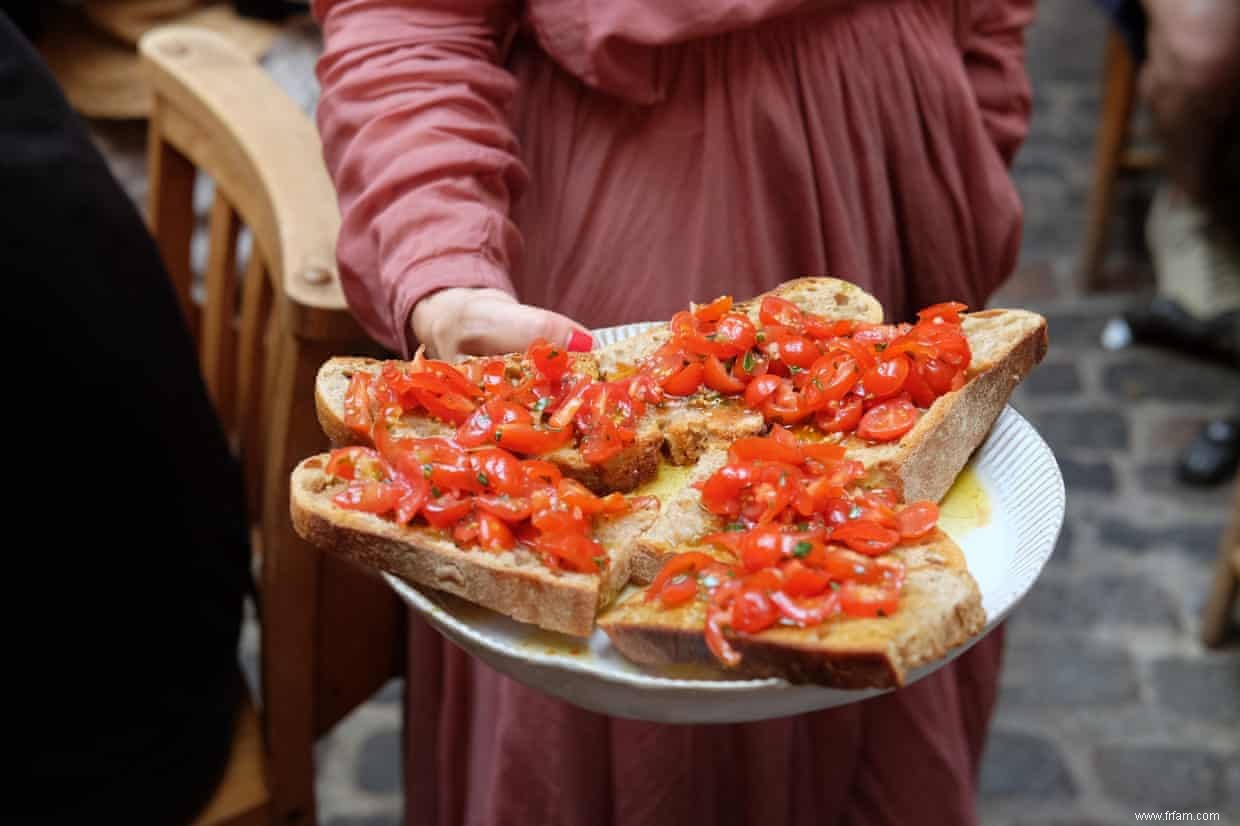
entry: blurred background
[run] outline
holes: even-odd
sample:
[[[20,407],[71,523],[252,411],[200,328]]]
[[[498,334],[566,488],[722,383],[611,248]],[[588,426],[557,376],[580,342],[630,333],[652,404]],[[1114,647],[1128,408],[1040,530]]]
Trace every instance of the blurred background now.
[[[982,772],[980,809],[983,823],[1005,826],[1123,823],[1139,808],[1220,812],[1240,819],[1240,647],[1234,640],[1212,651],[1201,644],[1203,610],[1215,576],[1219,543],[1231,511],[1232,444],[1203,436],[1203,425],[1235,414],[1240,384],[1225,357],[1206,360],[1206,346],[1176,348],[1174,321],[1149,317],[1156,278],[1144,227],[1159,181],[1158,147],[1148,142],[1145,112],[1119,119],[1117,97],[1133,76],[1114,55],[1106,61],[1111,24],[1099,7],[1084,0],[1042,0],[1027,45],[1035,98],[1032,131],[1017,159],[1014,173],[1027,209],[1020,269],[992,303],[1040,310],[1050,319],[1050,356],[1019,389],[1013,404],[1034,422],[1058,456],[1068,488],[1068,517],[1055,555],[1041,580],[1010,620],[1002,698]],[[330,826],[379,826],[400,822],[400,684],[394,680],[317,745],[319,817]],[[282,24],[262,59],[265,68],[304,111],[311,112],[316,98],[313,64],[319,46],[315,27],[304,20]],[[91,119],[92,132],[131,197],[146,204],[146,126],[141,119]],[[1106,153],[1099,134],[1122,134],[1131,162],[1115,172],[1111,197],[1095,200],[1111,180],[1098,165]],[[248,677],[257,682],[257,630],[251,617],[243,641]],[[197,269],[206,265],[207,236],[199,232],[191,246]],[[1189,449],[1207,450],[1196,478],[1184,465]],[[194,197],[203,223],[211,199],[206,183]]]

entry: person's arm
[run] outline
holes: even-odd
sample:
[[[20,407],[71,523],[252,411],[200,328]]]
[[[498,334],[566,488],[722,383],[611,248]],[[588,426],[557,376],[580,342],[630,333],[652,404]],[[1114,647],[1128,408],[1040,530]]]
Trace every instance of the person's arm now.
[[[316,0],[313,8],[324,29],[325,51],[316,68],[323,92],[317,114],[327,164],[335,182],[343,217],[337,252],[342,281],[350,306],[368,332],[384,345],[407,354],[413,341],[412,318],[418,340],[444,359],[467,353],[521,349],[530,338],[542,335],[566,344],[575,324],[562,316],[516,304],[508,273],[521,256],[521,240],[507,210],[527,179],[506,113],[515,91],[515,79],[499,65],[500,44],[514,21],[515,2],[496,0],[425,0],[415,3],[386,0]]]
[[[1010,165],[1028,131],[1032,104],[1032,91],[1025,66],[1024,31],[1034,18],[1034,0],[974,0],[966,5],[970,10],[970,19],[965,21],[965,41],[963,45],[966,69],[974,90],[986,129],[1005,162]]]

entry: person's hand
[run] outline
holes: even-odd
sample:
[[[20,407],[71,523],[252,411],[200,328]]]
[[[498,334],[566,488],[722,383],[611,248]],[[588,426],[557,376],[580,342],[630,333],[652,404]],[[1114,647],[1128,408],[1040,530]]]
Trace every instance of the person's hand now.
[[[448,288],[433,293],[416,304],[409,318],[413,334],[433,358],[451,361],[470,355],[488,355],[524,351],[534,339],[542,338],[573,351],[586,351],[592,348],[592,339],[586,328],[567,317],[544,309],[519,303],[516,299],[501,290],[486,288]]]

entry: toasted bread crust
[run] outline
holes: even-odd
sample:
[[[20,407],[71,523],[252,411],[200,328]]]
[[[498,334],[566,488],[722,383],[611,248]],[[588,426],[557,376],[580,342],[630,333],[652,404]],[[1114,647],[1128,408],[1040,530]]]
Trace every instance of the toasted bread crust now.
[[[611,600],[628,579],[630,551],[633,536],[648,527],[654,516],[654,509],[643,509],[601,525],[595,532],[609,554],[610,563],[604,575],[552,571],[533,558],[523,559],[511,552],[501,554],[459,548],[450,540],[427,528],[406,527],[370,514],[341,509],[331,502],[331,495],[340,485],[324,476],[325,455],[304,460],[292,473],[291,514],[295,531],[310,543],[374,569],[390,572],[414,583],[442,590],[509,616],[547,629],[587,637],[592,630],[597,609]]]
[[[901,454],[891,463],[879,463],[879,469],[898,475],[905,501],[941,501],[976,449],[981,445],[1017,385],[1046,355],[1048,344],[1046,324],[1043,319],[1040,324],[1025,333],[999,361],[975,376],[961,389],[938,400],[922,418],[911,438],[901,444]]]
[[[812,683],[839,688],[889,688],[903,685],[910,670],[941,658],[982,630],[986,622],[980,594],[957,545],[938,530],[920,544],[894,553],[906,563],[908,574],[899,612],[890,617],[866,619],[839,619],[810,629],[776,628],[754,635],[727,634],[743,660],[733,673],[754,677],[780,677],[794,683]],[[598,621],[619,651],[636,662],[649,665],[686,664],[720,665],[706,645],[702,629],[705,609],[698,603],[684,609],[665,610],[643,602],[640,593],[612,607]]]

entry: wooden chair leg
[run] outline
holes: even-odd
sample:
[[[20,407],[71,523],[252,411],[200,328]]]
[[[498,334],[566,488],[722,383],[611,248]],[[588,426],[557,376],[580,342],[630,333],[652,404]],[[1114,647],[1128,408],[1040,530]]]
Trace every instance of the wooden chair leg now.
[[[315,616],[319,586],[320,553],[295,535],[289,514],[289,475],[296,462],[322,448],[323,437],[313,411],[314,372],[327,354],[306,354],[305,344],[284,331],[281,320],[274,321],[281,328],[272,354],[278,362],[272,372],[271,409],[267,467],[264,475],[262,628],[264,652],[263,695],[274,822],[287,826],[310,826],[316,822],[313,750],[315,739],[314,677],[317,669]]]
[[[1240,594],[1240,525],[1240,482],[1236,487],[1236,496],[1231,514],[1219,542],[1215,567],[1209,593],[1203,612],[1201,634],[1202,644],[1208,647],[1218,647],[1225,641],[1232,618],[1237,598]]]
[[[1101,119],[1096,140],[1093,178],[1089,200],[1086,237],[1081,267],[1082,283],[1087,291],[1096,289],[1101,284],[1102,266],[1106,256],[1110,215],[1115,180],[1124,164],[1125,151],[1136,91],[1136,70],[1131,54],[1121,35],[1112,28],[1106,44],[1105,69]]]

